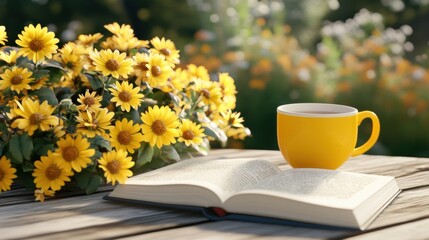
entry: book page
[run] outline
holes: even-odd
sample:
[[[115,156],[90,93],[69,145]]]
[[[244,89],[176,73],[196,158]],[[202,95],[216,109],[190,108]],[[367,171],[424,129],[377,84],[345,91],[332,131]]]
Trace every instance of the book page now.
[[[245,159],[222,159],[218,160],[190,159],[186,160],[143,174],[132,177],[127,180],[125,184],[152,185],[198,185],[213,191],[223,200],[235,192],[240,191],[263,180],[276,174],[281,171],[275,165],[267,161],[244,158]]]
[[[353,198],[359,197],[358,194],[370,189],[370,185],[382,179],[390,179],[391,177],[373,175],[320,169],[292,169],[284,171],[249,188],[245,192],[256,192],[261,191],[265,194],[272,194],[303,202],[311,202],[320,205],[331,205],[335,207],[341,207],[337,204],[351,204]]]

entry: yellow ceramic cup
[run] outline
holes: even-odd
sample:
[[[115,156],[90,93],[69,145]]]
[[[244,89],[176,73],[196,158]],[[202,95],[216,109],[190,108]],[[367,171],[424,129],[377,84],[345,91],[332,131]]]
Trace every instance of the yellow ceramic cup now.
[[[314,168],[335,169],[339,167],[347,160],[351,157],[363,154],[371,148],[376,142],[378,138],[380,129],[380,124],[377,115],[370,111],[359,111],[355,108],[343,105],[318,103],[298,103],[282,105],[277,108],[277,137],[279,148],[283,156],[293,168]],[[358,127],[362,121],[368,117],[372,122],[372,132],[368,140],[360,146],[356,147],[358,132]]]

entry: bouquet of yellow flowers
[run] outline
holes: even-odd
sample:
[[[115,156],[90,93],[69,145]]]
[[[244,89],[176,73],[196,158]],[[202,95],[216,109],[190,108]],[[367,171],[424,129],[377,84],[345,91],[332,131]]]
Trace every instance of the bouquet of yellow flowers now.
[[[155,37],[149,41],[136,38],[132,28],[125,24],[112,23],[104,26],[112,35],[103,40],[103,34],[80,35],[76,41],[65,43],[60,49],[55,34],[39,24],[26,26],[16,41],[16,46],[6,46],[8,39],[5,26],[0,26],[0,144],[0,192],[9,190],[14,180],[35,191],[36,200],[44,200],[45,196],[51,196],[71,181],[90,194],[104,183],[122,183],[130,176],[196,155],[206,154],[212,141],[225,145],[229,138],[243,139],[251,134],[243,124],[243,119],[238,112],[234,112],[237,91],[233,79],[226,72],[210,76],[205,68],[194,65],[180,66],[179,52],[171,40]]]

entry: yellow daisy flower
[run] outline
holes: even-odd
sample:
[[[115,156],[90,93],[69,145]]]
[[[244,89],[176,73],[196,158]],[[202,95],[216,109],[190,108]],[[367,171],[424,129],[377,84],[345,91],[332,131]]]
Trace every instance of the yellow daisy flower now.
[[[35,28],[31,23],[30,25],[25,27],[21,34],[18,35],[19,39],[16,40],[16,44],[21,47],[20,52],[23,56],[27,56],[31,60],[36,63],[37,62],[42,61],[46,58],[52,58],[52,54],[54,54],[59,46],[55,45],[59,42],[59,39],[55,38],[55,34],[52,32],[48,32],[48,27],[41,28],[41,24],[37,24]]]
[[[166,61],[164,56],[163,55],[155,54],[151,54],[146,65],[147,69],[148,68],[146,81],[148,82],[150,86],[155,87],[165,84],[173,71],[173,70],[170,66],[170,64]]]
[[[159,149],[164,145],[169,145],[176,142],[175,138],[179,136],[178,126],[179,124],[178,118],[175,113],[168,107],[164,106],[160,107],[156,105],[153,107],[149,107],[147,111],[141,114],[141,119],[143,123],[142,127],[143,137],[143,141],[148,142],[152,147],[156,145]]]
[[[77,42],[80,44],[87,46],[92,46],[93,44],[98,42],[103,36],[103,35],[99,33],[95,33],[95,34],[84,35],[82,34],[78,36],[78,38]]]
[[[126,53],[121,53],[117,50],[113,51],[109,49],[105,50],[101,50],[99,53],[97,50],[90,52],[90,58],[93,60],[96,71],[100,71],[105,77],[110,75],[116,78],[122,77],[127,79],[128,75],[133,71],[134,60],[127,58]]]
[[[90,138],[95,137],[97,134],[103,137],[108,138],[108,136],[105,131],[111,129],[111,121],[114,116],[114,112],[110,112],[105,107],[99,111],[93,112],[89,112],[88,110],[83,112],[79,112],[78,116],[76,117],[77,123],[78,121],[76,132],[85,135]]]
[[[202,98],[203,103],[208,106],[212,109],[217,109],[222,103],[222,94],[221,89],[217,84],[216,82],[208,81],[198,78],[199,79],[194,79],[194,81],[195,85],[193,87],[197,93],[199,93]]]
[[[195,123],[188,119],[183,119],[181,124],[179,128],[180,132],[180,134],[178,140],[180,142],[184,142],[186,146],[189,146],[194,144],[197,145],[202,143],[203,141],[203,137],[205,136],[204,131],[205,130],[201,128],[201,125]]]
[[[65,167],[56,160],[56,156],[49,150],[47,156],[42,156],[40,160],[34,162],[35,168],[32,175],[35,177],[34,182],[37,188],[39,188],[44,192],[50,189],[54,191],[60,190],[62,186],[64,186],[66,182],[70,181],[69,175],[70,177],[73,173],[67,170]]]
[[[208,81],[210,80],[210,77],[207,69],[203,66],[198,66],[194,64],[189,64],[186,69],[190,77],[200,78],[200,79]]]
[[[11,69],[6,69],[4,73],[0,75],[0,90],[4,90],[10,87],[11,90],[17,92],[18,94],[22,91],[23,91],[27,89],[31,89],[31,86],[28,84],[35,79],[31,78],[32,72],[28,71],[26,68],[14,67]]]
[[[32,136],[35,130],[39,129],[42,131],[47,131],[51,129],[51,126],[56,126],[59,122],[58,117],[52,115],[55,109],[55,107],[50,106],[46,100],[41,105],[38,100],[33,101],[29,98],[22,99],[22,104],[17,101],[17,108],[13,108],[13,112],[18,118],[12,123],[12,127],[22,129]]]
[[[6,191],[10,190],[11,184],[12,184],[12,180],[16,178],[17,176],[15,175],[16,169],[11,166],[11,163],[9,159],[8,159],[4,156],[2,156],[0,160],[0,192],[2,191]]]
[[[150,41],[154,48],[150,48],[152,52],[164,55],[167,61],[171,63],[171,64],[173,68],[175,64],[179,64],[180,62],[179,57],[179,50],[177,50],[173,41],[167,39],[167,41],[164,37],[160,40],[159,37],[155,37]]]
[[[0,60],[7,62],[10,65],[14,65],[19,57],[21,56],[17,50],[14,50],[7,52],[0,51]]]
[[[90,93],[88,89],[87,89],[85,93],[85,95],[81,94],[79,94],[77,101],[81,104],[76,107],[81,111],[85,111],[87,110],[94,111],[99,111],[101,107],[102,96],[97,96],[95,91]]]
[[[222,126],[228,126],[236,128],[242,128],[245,126],[242,124],[244,121],[242,117],[240,117],[240,112],[233,112],[230,110],[228,110],[224,112],[221,112],[221,116],[223,117],[223,122]]]
[[[54,59],[62,63],[63,67],[67,70],[66,74],[63,75],[63,81],[68,81],[72,82],[81,72],[83,68],[83,64],[80,57],[81,55],[76,44],[72,43],[67,43],[59,50],[59,54],[55,55]],[[69,84],[72,85],[73,88],[73,84]]]
[[[30,87],[31,85],[31,90],[36,90],[41,88],[45,86],[49,79],[50,78],[46,76],[44,77],[43,77],[39,79],[37,79],[32,81]]]
[[[220,73],[219,75],[219,79],[218,83],[222,91],[224,101],[228,103],[230,109],[234,109],[235,107],[237,90],[235,84],[234,79],[227,73]]]
[[[104,176],[106,177],[107,183],[112,182],[112,185],[115,185],[116,181],[120,183],[124,183],[127,178],[132,176],[133,172],[129,169],[134,166],[135,163],[133,162],[131,157],[127,156],[127,152],[123,150],[114,150],[109,152],[103,153],[99,161],[99,167],[104,170]]]
[[[124,111],[129,112],[131,108],[136,109],[140,106],[144,96],[143,94],[139,93],[140,89],[141,88],[137,87],[133,88],[133,84],[123,80],[121,84],[118,80],[113,87],[109,89],[113,96],[111,100],[111,102],[115,102],[117,107],[120,107],[122,111]]]
[[[83,136],[78,134],[77,136],[73,137],[70,135],[66,135],[66,137],[58,140],[57,143],[58,148],[56,150],[54,154],[57,158],[58,162],[63,166],[69,171],[72,169],[77,172],[81,172],[82,169],[87,167],[90,162],[91,164],[91,157],[95,154],[95,150],[90,148],[90,144],[86,138],[83,138]]]
[[[37,201],[44,202],[46,196],[47,197],[53,197],[55,192],[51,190],[48,190],[36,189],[34,193],[35,199]]]
[[[131,27],[130,25],[124,24],[120,25],[116,22],[110,24],[104,25],[105,28],[113,34],[117,36],[121,36],[130,38],[134,37],[134,31]]]
[[[140,131],[141,131],[140,124],[133,124],[132,120],[128,121],[125,117],[122,121],[116,121],[115,126],[110,131],[110,139],[112,146],[118,150],[120,149],[125,150],[132,154],[135,150],[139,148],[143,140],[143,136]]]
[[[149,54],[145,53],[137,53],[133,56],[134,62],[135,60],[134,71],[134,75],[136,76],[136,80],[135,83],[139,86],[141,86],[142,81],[146,81],[147,83],[147,74],[149,69],[147,66],[148,63],[150,58]]]
[[[5,45],[7,41],[7,34],[5,26],[0,26],[0,43],[1,45]]]

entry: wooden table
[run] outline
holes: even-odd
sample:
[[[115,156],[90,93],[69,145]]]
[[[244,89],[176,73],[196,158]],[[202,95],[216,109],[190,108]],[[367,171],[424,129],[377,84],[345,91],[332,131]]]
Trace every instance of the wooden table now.
[[[65,192],[56,198],[48,200],[43,203],[34,202],[33,193],[23,189],[17,189],[0,194],[0,239],[110,239],[114,238],[129,239],[309,239],[392,239],[429,239],[429,159],[421,158],[364,155],[352,159],[345,163],[340,169],[350,171],[395,176],[400,187],[403,191],[380,215],[366,231],[340,230],[330,230],[230,221],[213,222],[196,213],[184,211],[111,202],[102,199],[111,189],[111,187],[101,188],[99,192],[91,195],[85,195],[78,192]],[[265,159],[274,162],[284,168],[290,168],[283,159],[279,151],[257,150],[243,150],[223,149],[221,150],[212,150],[207,158],[216,158],[253,157]]]

